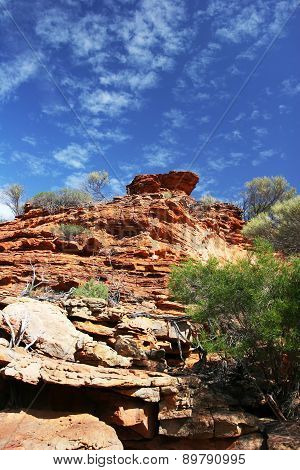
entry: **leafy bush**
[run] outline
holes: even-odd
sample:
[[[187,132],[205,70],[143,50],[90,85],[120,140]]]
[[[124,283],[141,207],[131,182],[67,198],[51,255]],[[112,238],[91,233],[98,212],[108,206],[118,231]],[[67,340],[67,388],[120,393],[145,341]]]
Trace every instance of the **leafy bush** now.
[[[264,212],[268,212],[275,203],[287,200],[295,196],[296,192],[295,188],[291,187],[287,180],[283,177],[278,176],[274,177],[257,177],[245,184],[246,190],[242,193],[244,216],[245,220],[249,220]]]
[[[195,321],[199,322],[201,326],[200,340],[203,348],[210,352],[218,352],[234,358],[245,364],[258,365],[265,379],[263,385],[265,393],[269,393],[271,388],[276,395],[286,399],[288,394],[294,392],[299,380],[300,302],[300,258],[292,258],[287,262],[274,256],[270,248],[262,245],[257,245],[257,252],[235,263],[226,262],[222,266],[217,259],[211,259],[205,265],[200,262],[190,261],[173,268],[170,279],[170,287],[176,299],[186,304],[192,304],[190,311]]]
[[[270,242],[275,250],[281,251],[286,254],[294,254],[300,252],[300,196],[295,197],[279,203],[277,203],[270,208],[269,213],[262,213],[248,222],[244,227],[243,232],[245,236],[251,239],[262,238]]]
[[[81,297],[100,298],[107,299],[108,297],[108,292],[109,294],[108,288],[104,283],[91,279],[89,281],[77,288],[73,291],[73,295],[76,297]]]
[[[79,225],[65,224],[60,224],[59,227],[59,231],[58,229],[59,234],[63,236],[66,240],[70,240],[77,236],[87,232],[87,229],[83,226]]]
[[[87,193],[83,191],[75,189],[68,188],[64,188],[56,191],[41,192],[34,196],[29,202],[34,207],[38,207],[43,208],[47,210],[52,213],[64,208],[79,207],[89,205],[92,201],[91,196]]]

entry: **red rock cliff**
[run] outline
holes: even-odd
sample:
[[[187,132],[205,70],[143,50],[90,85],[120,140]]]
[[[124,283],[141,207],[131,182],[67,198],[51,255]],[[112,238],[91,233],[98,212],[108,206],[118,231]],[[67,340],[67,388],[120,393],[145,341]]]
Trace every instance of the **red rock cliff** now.
[[[206,260],[211,254],[223,259],[233,259],[244,254],[245,241],[241,235],[242,221],[238,209],[226,204],[216,204],[200,216],[194,208],[195,200],[188,196],[198,182],[198,176],[189,172],[171,172],[165,175],[138,175],[127,188],[129,195],[122,197],[118,197],[106,204],[99,204],[86,208],[74,208],[50,215],[41,209],[30,209],[21,217],[12,222],[0,224],[0,276],[1,296],[10,293],[19,294],[31,277],[34,266],[38,280],[44,279],[48,286],[58,290],[67,290],[91,278],[99,278],[110,284],[121,286],[123,300],[132,301],[137,298],[154,301],[159,309],[168,309],[167,280],[171,265],[187,257]],[[54,235],[55,229],[61,224],[80,224],[88,229],[88,234],[72,241],[66,241]]]

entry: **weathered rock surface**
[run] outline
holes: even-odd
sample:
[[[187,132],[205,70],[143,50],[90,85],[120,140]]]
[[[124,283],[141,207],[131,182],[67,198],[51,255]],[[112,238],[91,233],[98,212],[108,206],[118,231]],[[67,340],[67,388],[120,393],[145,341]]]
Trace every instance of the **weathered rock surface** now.
[[[131,195],[135,194],[156,193],[167,191],[182,191],[189,196],[199,181],[199,177],[194,173],[187,171],[171,171],[170,173],[163,174],[137,175],[132,182],[132,183],[127,186],[127,192]]]
[[[119,450],[124,449],[114,429],[106,424],[100,421],[96,417],[86,414],[79,414],[73,415],[67,414],[63,415],[53,412],[46,412],[31,410],[29,413],[22,411],[18,413],[9,411],[0,413],[0,449],[5,450],[11,449],[18,450]]]
[[[209,381],[204,383],[191,367],[200,359],[192,345],[193,337],[197,336],[196,328],[185,314],[184,306],[170,299],[167,284],[171,266],[189,257],[205,261],[212,255],[224,260],[235,260],[246,255],[247,242],[240,233],[243,225],[240,209],[228,204],[213,204],[206,208],[189,196],[198,181],[198,176],[190,172],[171,172],[165,175],[138,175],[127,188],[127,196],[116,198],[107,204],[67,210],[54,214],[27,206],[24,215],[9,223],[0,225],[0,404],[1,408],[26,409],[42,388],[37,401],[40,412],[26,415],[5,411],[2,418],[6,424],[0,431],[0,443],[8,448],[101,449],[122,449],[115,430],[127,449],[232,449],[297,448],[297,440],[289,438],[298,431],[294,424],[281,427],[262,431],[261,421],[243,408],[254,410],[253,400],[240,399],[229,389],[216,390]],[[98,278],[110,287],[110,299],[73,298],[69,290],[91,278]],[[69,240],[62,240],[53,234],[60,223],[80,224],[88,229],[88,235]],[[41,288],[32,292],[36,300],[16,297],[32,279],[33,269]],[[23,416],[27,423],[21,434],[15,434],[8,447],[3,440],[19,416]],[[50,416],[52,410],[60,411],[60,415]]]
[[[197,175],[189,172],[172,172],[166,175],[152,175],[138,176],[129,187],[130,195],[118,198],[106,204],[99,204],[94,207],[70,209],[54,214],[49,214],[41,209],[26,209],[26,213],[12,222],[1,224],[0,237],[0,297],[13,293],[20,293],[32,279],[32,266],[34,266],[38,283],[44,278],[44,284],[56,290],[65,291],[84,282],[92,277],[100,278],[110,286],[121,285],[121,300],[140,306],[143,301],[152,301],[158,313],[165,312],[181,315],[183,306],[170,303],[168,297],[167,282],[170,266],[186,257],[192,257],[205,260],[211,255],[224,259],[234,259],[244,255],[245,240],[241,235],[242,220],[238,209],[234,210],[232,206],[223,205],[215,206],[212,213],[200,216],[194,208],[195,200],[188,196],[198,180]],[[61,240],[53,234],[53,230],[61,223],[83,225],[93,235],[82,236],[70,241]],[[89,312],[81,312],[81,317],[88,319]]]
[[[31,344],[37,350],[51,357],[68,360],[74,360],[74,355],[78,350],[83,348],[84,344],[93,340],[87,335],[85,335],[77,330],[59,307],[49,302],[40,302],[34,299],[20,298],[15,302],[5,307],[0,313],[0,331],[2,330],[11,335],[11,331],[10,324],[16,336],[20,330],[24,330],[21,341],[27,345]]]

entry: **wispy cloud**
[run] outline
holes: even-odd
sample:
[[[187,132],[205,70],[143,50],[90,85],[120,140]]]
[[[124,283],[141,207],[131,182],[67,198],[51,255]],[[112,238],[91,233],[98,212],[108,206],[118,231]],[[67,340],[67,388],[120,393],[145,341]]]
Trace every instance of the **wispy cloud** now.
[[[168,149],[163,147],[156,144],[152,144],[144,147],[144,155],[145,165],[148,167],[165,168],[173,163],[175,158],[175,153]]]
[[[81,98],[83,108],[94,114],[103,114],[111,116],[116,116],[120,114],[125,110],[129,108],[136,107],[137,103],[132,96],[125,92],[107,91],[99,90],[94,92],[89,93],[85,93]]]
[[[256,158],[252,160],[252,164],[253,166],[257,166],[264,162],[266,160],[275,156],[278,153],[273,149],[265,149],[267,150],[260,151],[257,158]]]
[[[228,167],[234,166],[238,166],[243,159],[245,158],[245,154],[241,152],[232,152],[226,157],[221,157],[215,158],[213,157],[209,157],[207,161],[208,167],[212,170],[219,172],[223,170]]]
[[[284,94],[291,96],[295,96],[299,94],[300,94],[300,81],[293,77],[288,79],[287,79],[282,82],[282,90]]]
[[[24,83],[28,80],[36,75],[38,68],[38,64],[33,55],[25,53],[17,57],[11,61],[2,63],[0,69],[0,102],[5,101],[13,95],[20,85]]]
[[[82,146],[76,143],[72,143],[65,148],[58,150],[53,153],[53,158],[67,167],[78,169],[84,168],[89,159],[90,155],[90,149],[86,146]]]
[[[22,139],[22,141],[30,145],[31,146],[35,147],[37,143],[35,138],[31,136],[24,136]]]
[[[27,152],[18,151],[14,151],[11,155],[11,160],[14,162],[22,162],[27,168],[30,175],[38,176],[45,175],[46,173],[46,168],[45,161],[40,157]]]
[[[187,123],[186,119],[186,115],[179,109],[172,108],[171,110],[164,113],[165,124],[174,128],[180,128],[185,127]]]

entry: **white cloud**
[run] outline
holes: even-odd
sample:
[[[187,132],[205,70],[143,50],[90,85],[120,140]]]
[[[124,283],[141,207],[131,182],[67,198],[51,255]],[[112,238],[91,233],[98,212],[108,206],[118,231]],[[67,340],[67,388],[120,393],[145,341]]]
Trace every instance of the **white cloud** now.
[[[164,113],[164,117],[166,121],[167,124],[174,128],[181,128],[186,126],[186,117],[184,113],[179,109],[172,108],[171,110]]]
[[[86,146],[84,147],[76,143],[72,143],[65,148],[58,150],[53,153],[53,157],[54,159],[68,167],[77,169],[84,168],[89,159],[90,155],[90,150]]]
[[[38,176],[39,175],[45,175],[46,173],[45,163],[43,159],[42,158],[35,155],[33,155],[27,152],[18,151],[14,151],[11,156],[11,159],[13,162],[18,161],[23,163],[27,166],[29,174]]]
[[[238,166],[243,159],[245,158],[245,154],[241,152],[232,152],[227,156],[229,157],[218,157],[220,158],[209,157],[207,161],[208,165],[208,167],[212,170],[217,171],[221,171],[226,168],[229,167],[234,166]]]
[[[152,88],[157,84],[158,80],[158,73],[151,71],[138,71],[134,69],[130,69],[121,71],[119,73],[105,72],[103,74],[100,78],[100,84],[107,86],[114,86],[120,88],[128,88],[133,91],[140,91]]]
[[[68,175],[65,181],[65,185],[68,187],[76,188],[80,188],[82,185],[84,180],[87,175],[87,173],[79,172]]]
[[[253,166],[257,166],[264,162],[266,160],[277,155],[277,152],[273,149],[268,149],[259,152],[258,157],[252,160],[252,164]]]
[[[137,104],[133,98],[127,93],[123,92],[107,91],[103,90],[99,90],[94,92],[84,94],[81,99],[83,108],[87,109],[89,111],[94,114],[102,113],[103,114],[107,114],[110,116],[115,116],[121,114],[123,111],[136,106]]]
[[[168,149],[155,144],[144,146],[144,156],[147,167],[165,168],[172,164],[174,160],[175,156],[174,152]]]
[[[299,94],[300,94],[300,81],[293,77],[288,79],[287,79],[282,82],[283,88],[283,93],[288,95],[291,96],[295,96]]]
[[[22,141],[30,145],[31,146],[35,147],[36,145],[36,139],[34,137],[30,136],[24,136],[22,139]]]
[[[260,138],[265,136],[268,135],[268,130],[266,128],[254,126],[253,125],[252,129],[254,132],[256,136]]]
[[[113,196],[121,195],[124,194],[125,186],[121,181],[114,177],[110,179],[108,186]]]
[[[0,70],[0,101],[6,101],[17,89],[21,85],[28,80],[36,75],[38,68],[38,64],[33,55],[28,53],[20,55],[11,61],[2,63]]]

